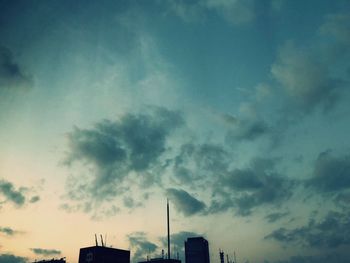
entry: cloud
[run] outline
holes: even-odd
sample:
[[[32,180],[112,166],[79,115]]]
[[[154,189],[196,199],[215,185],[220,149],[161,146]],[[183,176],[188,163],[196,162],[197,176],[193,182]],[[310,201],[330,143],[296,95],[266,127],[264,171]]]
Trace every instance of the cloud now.
[[[56,255],[60,255],[61,253],[61,251],[60,250],[52,249],[33,248],[30,249],[30,250],[37,255],[49,256]]]
[[[337,194],[336,198],[334,200],[337,205],[345,207],[350,205],[350,192],[348,191],[346,192],[344,192]]]
[[[319,28],[317,38],[318,42],[314,42],[309,46],[295,46],[292,41],[288,41],[285,45],[280,48],[276,62],[271,67],[271,72],[274,79],[279,83],[281,88],[289,103],[289,107],[288,111],[307,114],[319,109],[326,112],[334,108],[337,102],[341,100],[342,96],[347,90],[346,88],[349,82],[348,65],[347,61],[350,54],[350,38],[348,33],[350,22],[350,13],[327,14],[324,22]]]
[[[230,131],[226,135],[228,140],[241,140],[252,141],[266,134],[270,131],[270,129],[266,123],[262,120],[237,120],[237,122]]]
[[[321,26],[319,30],[322,35],[326,35],[327,36],[331,35],[332,36],[339,42],[346,45],[350,43],[349,29],[350,25],[350,14],[348,13],[339,13],[337,14],[330,14],[326,16],[326,20],[324,24]]]
[[[17,206],[23,206],[25,202],[26,199],[21,190],[16,190],[13,185],[13,184],[5,180],[1,179],[0,180],[0,194],[4,196],[6,198],[4,202],[9,202],[13,203]]]
[[[251,161],[250,166],[244,169],[236,169],[227,172],[224,176],[220,177],[214,188],[212,203],[209,209],[210,214],[225,211],[231,208],[235,208],[238,214],[244,216],[250,215],[254,209],[266,205],[277,206],[291,197],[293,188],[295,186],[296,182],[276,172],[275,167],[276,160],[268,159],[256,158]]]
[[[144,261],[149,256],[153,256],[158,248],[156,244],[151,242],[147,240],[147,236],[146,233],[142,232],[135,232],[128,235],[127,238],[130,244],[130,245],[134,252],[132,257],[132,261],[135,262]]]
[[[3,263],[23,263],[28,262],[27,258],[23,257],[16,256],[11,254],[0,254],[0,262]]]
[[[7,227],[0,227],[0,233],[2,233],[6,235],[7,236],[13,236],[18,234],[22,232],[11,229],[13,228]]]
[[[170,111],[163,108],[156,108],[152,114],[142,114],[136,115],[132,114],[128,114],[122,117],[119,121],[113,122],[106,120],[97,124],[94,129],[88,130],[82,130],[77,128],[68,135],[70,150],[66,163],[69,164],[77,160],[91,162],[101,168],[115,164],[119,165],[125,163],[127,164],[128,168],[137,171],[142,171],[150,167],[165,150],[165,141],[170,132],[182,123],[182,119],[179,113]]]
[[[317,263],[323,262],[332,263],[347,263],[349,258],[349,255],[345,253],[344,254],[336,253],[328,253],[330,254],[320,255],[305,255],[291,256],[289,259],[285,260],[280,260],[271,262],[271,263]],[[270,263],[270,262],[271,261],[265,261],[266,263]]]
[[[346,155],[337,157],[334,156],[331,151],[327,151],[320,153],[315,163],[312,178],[306,181],[306,186],[311,187],[318,191],[325,193],[336,193],[340,191],[345,190],[350,188],[350,155]]]
[[[221,119],[229,128],[229,129],[226,135],[226,141],[230,142],[245,141],[253,141],[267,135],[271,135],[271,128],[259,114],[257,110],[255,105],[251,103],[242,103],[240,107],[240,116],[236,117],[229,114],[220,114]],[[266,91],[266,85],[260,85],[258,89],[260,90],[265,89]]]
[[[176,178],[182,183],[191,184],[191,187],[195,188],[198,187],[202,187],[208,184],[207,180],[211,180],[211,178],[227,170],[230,158],[229,159],[229,155],[221,145],[214,144],[210,143],[200,144],[188,143],[181,146],[179,154],[174,158],[174,162],[173,171]]]
[[[292,245],[290,244],[295,244],[300,246],[320,248],[336,248],[341,246],[350,244],[350,230],[349,213],[343,213],[332,211],[330,211],[325,217],[320,220],[317,220],[313,218],[310,219],[307,225],[293,229],[280,228],[274,231],[265,237],[265,239],[273,239],[282,243]]]
[[[35,203],[39,201],[40,200],[40,196],[34,196],[28,201],[31,203]]]
[[[166,190],[166,194],[169,198],[172,203],[174,203],[176,210],[182,213],[186,216],[191,216],[200,213],[204,212],[206,205],[201,201],[200,201],[191,195],[187,192],[181,189],[178,189],[170,188]]]
[[[213,0],[207,0],[202,3],[204,7],[210,10],[216,11],[220,15],[229,22],[236,25],[249,23],[253,21],[255,17],[254,8],[254,0],[219,0],[221,1]]]
[[[331,109],[339,98],[339,92],[342,82],[341,80],[331,76],[330,71],[327,64],[320,60],[313,50],[309,50],[297,49],[292,43],[288,43],[280,49],[277,62],[272,65],[271,70],[272,75],[281,86],[290,102],[293,106],[295,111],[297,109],[305,113],[309,113],[319,107],[325,111]]]
[[[273,223],[281,219],[282,218],[283,218],[290,214],[289,212],[280,213],[278,212],[276,213],[272,213],[265,216],[265,218],[269,223]]]
[[[218,15],[227,22],[233,25],[241,25],[246,24],[252,22],[255,18],[254,6],[255,4],[253,0],[210,0],[203,1],[167,1],[168,7],[170,10],[186,22],[197,22],[201,21],[206,18],[207,15],[210,11]]]
[[[130,187],[145,187],[153,185],[155,182],[160,183],[159,179],[163,165],[161,158],[163,154],[167,151],[167,139],[174,130],[183,124],[183,119],[179,112],[171,111],[164,108],[158,108],[154,107],[149,109],[141,114],[126,114],[116,121],[105,120],[98,123],[91,129],[84,129],[76,128],[68,134],[68,153],[64,163],[71,168],[75,163],[88,167],[90,172],[83,177],[71,176],[67,181],[67,187],[69,199],[81,202],[88,202],[86,209],[92,203],[96,204],[92,208],[98,206],[105,201],[113,200],[116,196],[120,196],[129,191]],[[126,177],[131,174],[137,177],[134,181]],[[83,210],[90,212],[91,208]],[[123,202],[128,205],[130,202]]]
[[[25,73],[24,72],[20,65],[15,62],[11,50],[5,47],[0,46],[0,90],[5,89],[9,90],[12,89],[25,89],[30,88],[33,84],[32,77]]]
[[[0,227],[0,235],[1,233],[3,234],[10,237],[21,234],[25,233],[24,232],[15,230],[9,227]]]
[[[135,199],[130,196],[126,196],[123,198],[123,202],[124,206],[131,209],[136,208],[142,206],[142,203],[140,202],[135,201]]]

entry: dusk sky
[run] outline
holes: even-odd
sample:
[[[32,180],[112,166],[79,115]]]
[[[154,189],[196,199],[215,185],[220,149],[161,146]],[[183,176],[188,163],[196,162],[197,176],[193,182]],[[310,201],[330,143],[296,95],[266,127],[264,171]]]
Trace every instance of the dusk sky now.
[[[219,248],[232,258],[235,251],[238,263],[349,263],[350,252],[350,0],[236,0],[72,1],[48,0],[28,1],[0,0],[0,263],[22,263],[37,260],[66,257],[68,263],[77,263],[80,248],[95,245],[94,234],[107,236],[107,246],[130,250],[133,263],[152,257],[159,257],[166,246],[166,198],[170,202],[172,251],[183,259],[184,240],[188,237],[203,236],[209,241],[211,262],[219,263]]]

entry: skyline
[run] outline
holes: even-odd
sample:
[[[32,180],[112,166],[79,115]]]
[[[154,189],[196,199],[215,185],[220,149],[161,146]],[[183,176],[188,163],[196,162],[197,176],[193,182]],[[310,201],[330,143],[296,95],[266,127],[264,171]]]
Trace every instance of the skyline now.
[[[344,263],[350,256],[350,146],[348,138],[350,133],[350,3],[346,0],[290,0],[122,1],[14,1],[0,0],[0,263],[21,263],[35,259],[66,256],[68,262],[77,262],[79,248],[94,245],[94,233],[107,234],[107,243],[116,248],[131,250],[131,262],[158,255],[166,246],[165,201],[168,197],[171,208],[172,243],[175,249],[183,253],[183,241],[190,236],[202,236],[210,242],[210,262],[219,262],[219,248],[232,255],[235,250],[239,262],[260,263]]]

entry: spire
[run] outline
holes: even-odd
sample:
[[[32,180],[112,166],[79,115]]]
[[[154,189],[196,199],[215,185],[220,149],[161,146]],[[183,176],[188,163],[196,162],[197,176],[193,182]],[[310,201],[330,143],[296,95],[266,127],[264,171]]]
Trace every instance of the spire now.
[[[167,237],[168,245],[167,243],[168,247],[168,259],[170,259],[170,254],[171,256],[170,251],[170,231],[169,216],[169,203],[167,198]]]

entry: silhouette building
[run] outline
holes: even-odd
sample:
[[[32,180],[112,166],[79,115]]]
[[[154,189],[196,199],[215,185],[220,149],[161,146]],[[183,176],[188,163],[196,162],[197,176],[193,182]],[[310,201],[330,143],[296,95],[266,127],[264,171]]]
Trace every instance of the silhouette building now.
[[[209,252],[209,245],[207,240],[202,237],[191,237],[193,238],[188,238],[185,242],[185,262],[188,263],[210,263]]]
[[[62,259],[56,259],[44,260],[36,261],[33,263],[66,263],[66,262],[65,258],[60,258]]]
[[[80,249],[79,258],[79,263],[130,263],[130,251],[126,250],[124,250],[102,246],[94,246],[90,247],[82,248]]]
[[[149,259],[148,261],[138,262],[141,263],[181,263],[181,260],[175,259],[159,258],[155,258],[153,259]]]

